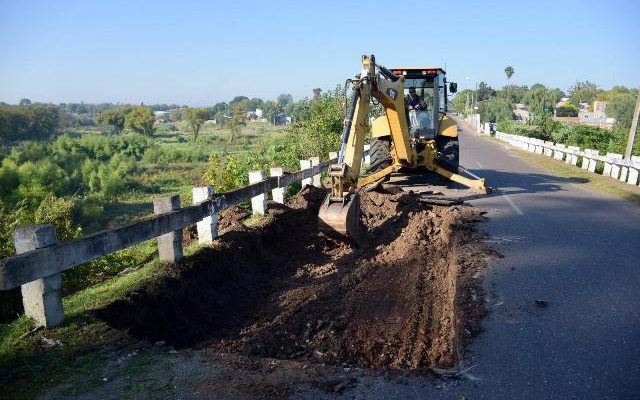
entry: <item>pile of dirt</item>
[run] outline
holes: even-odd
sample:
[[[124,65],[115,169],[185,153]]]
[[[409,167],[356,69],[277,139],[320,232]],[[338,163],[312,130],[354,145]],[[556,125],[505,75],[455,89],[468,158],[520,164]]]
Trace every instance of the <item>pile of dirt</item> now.
[[[163,341],[177,347],[206,347],[213,351],[234,352],[249,356],[316,361],[333,364],[414,369],[451,366],[458,360],[461,344],[479,332],[478,321],[484,314],[478,269],[483,267],[487,252],[472,226],[483,217],[471,207],[438,207],[421,204],[416,193],[361,192],[362,220],[367,232],[367,241],[359,247],[318,232],[317,213],[325,194],[324,190],[307,187],[282,207],[273,208],[273,221],[259,228],[249,228],[238,222],[238,212],[227,212],[219,223],[227,229],[211,246],[171,270],[163,279],[156,280],[127,299],[112,304],[97,314],[115,327],[126,329],[134,336],[152,341]]]

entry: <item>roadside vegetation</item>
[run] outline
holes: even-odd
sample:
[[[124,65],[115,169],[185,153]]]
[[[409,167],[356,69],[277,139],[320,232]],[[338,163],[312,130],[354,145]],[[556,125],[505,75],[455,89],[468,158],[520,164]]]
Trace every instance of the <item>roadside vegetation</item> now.
[[[461,113],[470,114],[474,99],[482,122],[497,123],[500,131],[596,150],[603,154],[607,152],[624,153],[638,91],[621,86],[616,86],[609,90],[603,90],[592,82],[576,82],[567,94],[557,88],[548,88],[538,83],[531,86],[508,85],[497,91],[481,81],[477,90],[466,90],[459,92],[453,102],[454,108]],[[594,101],[606,101],[606,116],[615,118],[616,123],[609,129],[555,120],[554,117],[577,117],[581,103],[585,111],[592,111]],[[515,110],[517,104],[525,104],[532,117],[527,121],[516,120]],[[640,155],[640,141],[636,140],[633,155]],[[570,99],[557,107],[559,101],[565,97]],[[509,80],[514,73],[513,68],[507,76]]]
[[[272,102],[238,96],[228,103],[220,103],[211,108],[111,105],[39,105],[25,101],[15,106],[0,106],[0,136],[4,145],[0,147],[0,258],[14,255],[13,232],[17,226],[35,223],[55,224],[59,241],[74,238],[87,233],[128,223],[152,214],[152,197],[164,194],[180,194],[184,204],[190,204],[193,185],[213,184],[218,193],[247,184],[249,170],[283,166],[292,172],[299,169],[299,159],[319,155],[325,158],[338,147],[344,112],[344,97],[341,87],[313,98],[293,102],[290,95],[282,95]],[[121,298],[146,281],[168,273],[158,260],[155,240],[144,243],[67,271],[63,275],[64,306],[67,318],[62,326],[53,330],[33,331],[29,320],[22,315],[19,289],[0,293],[0,367],[11,386],[1,388],[3,393],[30,398],[44,387],[63,381],[82,370],[89,377],[87,382],[78,381],[76,390],[100,380],[100,369],[105,356],[99,349],[122,339],[123,335],[93,316],[95,310]],[[262,106],[266,121],[252,121],[251,111]],[[199,246],[192,244],[185,247],[187,255],[197,251]],[[29,390],[19,393],[14,390],[29,385]],[[294,120],[285,126],[285,114]]]

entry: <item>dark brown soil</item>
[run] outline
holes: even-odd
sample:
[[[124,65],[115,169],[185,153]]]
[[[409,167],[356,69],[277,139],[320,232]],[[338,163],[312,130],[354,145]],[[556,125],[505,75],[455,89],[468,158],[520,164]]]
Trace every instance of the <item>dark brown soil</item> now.
[[[272,222],[258,228],[248,228],[241,223],[238,209],[227,212],[219,223],[227,231],[208,248],[173,268],[167,277],[155,281],[139,292],[100,311],[99,315],[115,327],[127,329],[133,336],[152,341],[163,341],[177,347],[203,347],[215,352],[235,352],[246,356],[318,361],[323,363],[404,369],[421,369],[452,366],[458,360],[461,345],[479,332],[479,319],[485,314],[479,272],[490,252],[482,246],[472,226],[483,218],[474,208],[427,206],[417,201],[417,195],[410,193],[395,194],[372,192],[361,192],[363,222],[367,232],[367,242],[359,248],[323,234],[317,229],[317,213],[325,191],[307,187],[284,206],[271,208]]]

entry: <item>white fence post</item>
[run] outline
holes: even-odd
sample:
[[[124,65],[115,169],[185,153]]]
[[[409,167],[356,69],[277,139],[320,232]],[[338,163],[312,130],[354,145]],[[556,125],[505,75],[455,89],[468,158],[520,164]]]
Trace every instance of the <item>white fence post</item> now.
[[[364,158],[364,163],[368,165],[370,165],[370,156],[368,153]],[[371,147],[369,144],[365,144],[367,145],[364,145],[364,150],[365,152],[369,152]]]
[[[640,157],[638,156],[632,156],[631,158],[631,162],[633,166],[629,168],[628,176],[627,181],[628,184],[636,185],[638,181],[640,165]]]
[[[64,319],[64,315],[61,290],[62,286],[62,273],[58,273],[21,285],[22,301],[26,315],[34,320],[37,326],[48,328],[54,327],[62,323]],[[56,231],[54,225],[33,225],[17,228],[14,232],[14,243],[17,255],[53,245],[57,243]]]
[[[300,166],[301,170],[304,170],[309,169],[313,166],[311,160],[300,160]],[[306,178],[301,181],[302,187],[303,188],[307,185],[311,185],[312,183],[312,178]]]
[[[606,161],[604,163],[603,176],[610,176],[611,174],[612,167],[611,160],[612,153],[606,153],[605,157]]]
[[[594,173],[597,165],[598,160],[595,157],[598,157],[599,155],[599,151],[597,150],[591,150],[591,156],[593,156],[594,158],[591,158],[589,161],[588,171]]]
[[[322,186],[321,181],[321,173],[318,173],[312,177],[312,185],[318,188]],[[320,156],[310,157],[311,165],[312,167],[316,166],[320,164]]]
[[[568,146],[568,150],[572,152],[573,153],[567,154],[567,163],[572,165],[577,166],[578,156],[579,151],[580,153],[580,148],[575,146]]]
[[[620,167],[616,162],[620,161],[623,157],[622,154],[612,153],[608,153],[611,157],[611,164],[610,175],[608,175],[617,180],[620,175],[621,168]]]
[[[565,145],[563,144],[556,143],[554,151],[554,159],[559,160],[563,160],[564,158]]]
[[[253,214],[259,214],[264,215],[267,210],[267,202],[266,195],[267,194],[263,193],[258,195],[251,198],[252,210]],[[249,174],[249,183],[252,184],[258,183],[263,181],[266,179],[266,175],[264,171],[250,171]]]
[[[272,195],[273,201],[277,203],[284,204],[284,195],[285,187],[278,187],[273,189],[272,190]],[[280,167],[271,167],[270,170],[270,177],[280,177],[284,175],[284,168]]]
[[[196,223],[197,228],[198,242],[201,244],[210,244],[218,234],[217,228],[218,224],[218,213],[212,210],[211,215]],[[192,204],[198,204],[210,198],[214,192],[214,186],[202,186],[200,187],[194,187],[192,191]]]
[[[183,246],[182,248],[183,232],[182,228],[174,231],[167,233],[157,237],[157,241],[159,256],[160,260],[174,263],[180,261],[183,257]],[[179,195],[174,195],[170,196],[164,196],[153,199],[154,210],[154,214],[157,215],[166,213],[180,209],[180,199]]]
[[[589,165],[589,158],[591,154],[591,149],[584,149],[581,165],[581,169],[587,170]]]

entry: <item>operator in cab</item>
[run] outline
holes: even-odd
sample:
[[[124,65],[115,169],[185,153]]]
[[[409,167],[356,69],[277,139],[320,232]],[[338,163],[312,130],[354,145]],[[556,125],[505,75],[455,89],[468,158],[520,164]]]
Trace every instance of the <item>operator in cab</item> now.
[[[406,103],[409,110],[426,110],[426,104],[422,98],[416,93],[416,89],[413,85],[409,89],[409,94],[406,99]]]

